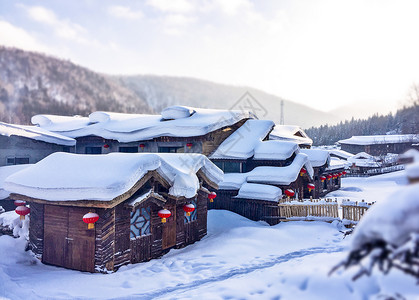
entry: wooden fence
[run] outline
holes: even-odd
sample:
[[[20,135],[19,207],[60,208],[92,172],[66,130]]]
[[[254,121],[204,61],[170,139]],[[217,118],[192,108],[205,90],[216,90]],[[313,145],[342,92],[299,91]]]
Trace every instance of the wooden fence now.
[[[347,200],[343,200],[342,204],[340,205],[342,209],[342,218],[339,215],[339,205],[337,200],[327,199],[307,199],[303,201],[282,201],[277,205],[280,209],[280,217],[284,218],[289,221],[294,220],[319,220],[330,221],[343,219],[342,220],[346,226],[351,226],[357,223],[373,203],[367,203],[363,200],[359,202]]]

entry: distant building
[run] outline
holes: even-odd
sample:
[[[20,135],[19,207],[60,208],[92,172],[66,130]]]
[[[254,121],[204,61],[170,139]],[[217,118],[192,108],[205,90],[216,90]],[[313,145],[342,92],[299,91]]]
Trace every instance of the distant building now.
[[[76,140],[56,133],[50,132],[44,129],[34,126],[29,126],[17,125],[0,122],[0,166],[24,164],[32,164],[37,162],[54,152],[74,152],[75,148]]]
[[[342,150],[352,153],[357,153],[364,152],[374,156],[381,156],[390,153],[400,154],[408,150],[408,149],[415,148],[419,149],[418,142],[419,144],[419,135],[411,134],[404,135],[386,135],[364,136],[354,136],[348,139],[338,141]]]

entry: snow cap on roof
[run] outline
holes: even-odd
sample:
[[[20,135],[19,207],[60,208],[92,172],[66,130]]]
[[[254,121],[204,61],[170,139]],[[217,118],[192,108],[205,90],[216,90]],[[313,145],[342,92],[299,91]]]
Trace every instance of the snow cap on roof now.
[[[254,160],[285,160],[291,157],[295,153],[299,153],[299,148],[297,143],[288,141],[272,140],[264,141],[259,143],[256,147],[254,151]]]
[[[270,139],[275,140],[281,140],[292,141],[297,143],[300,145],[302,144],[311,146],[313,142],[300,126],[294,125],[275,125],[275,127],[273,130],[270,134]]]
[[[383,135],[361,136],[352,136],[351,138],[338,141],[341,144],[365,145],[379,144],[402,143],[415,143],[419,142],[419,135],[411,134],[404,135]]]
[[[244,183],[239,189],[238,194],[235,198],[253,199],[260,200],[278,202],[281,196],[282,196],[282,192],[280,188],[274,186],[261,184],[248,183]]]
[[[5,183],[4,183],[7,177],[11,176],[11,175],[20,171],[32,165],[30,164],[24,164],[22,165],[16,165],[6,166],[0,167],[0,199],[4,199],[8,197],[10,194],[9,192],[5,190]]]
[[[210,157],[211,159],[246,159],[252,157],[255,153],[255,149],[259,144],[263,143],[262,141],[272,129],[274,125],[273,121],[263,120],[247,120],[241,127],[234,132],[226,139],[222,143]]]
[[[27,126],[21,125],[11,124],[0,122],[0,135],[7,136],[18,136],[54,144],[68,146],[74,146],[77,142],[73,139],[56,133],[50,132],[44,129],[34,126]]]
[[[310,161],[313,167],[320,167],[324,165],[329,165],[330,160],[330,156],[328,151],[320,149],[300,149],[301,153],[308,155]]]
[[[343,150],[339,149],[328,149],[327,151],[331,154],[329,155],[334,155],[338,157],[343,159],[347,159],[352,156],[353,156],[353,154]]]
[[[8,191],[34,198],[53,201],[97,200],[108,201],[129,191],[137,181],[150,171],[156,170],[171,186],[169,192],[172,196],[190,198],[196,195],[200,186],[196,173],[201,170],[209,180],[216,184],[222,180],[223,173],[202,154],[169,154],[135,153],[131,154],[123,153],[112,153],[105,155],[83,155],[64,153],[54,153],[36,164],[8,177],[5,183],[5,187]]]
[[[127,114],[103,112],[94,112],[87,118],[66,117],[45,115],[40,115],[32,117],[32,123],[48,130],[61,133],[66,136],[74,138],[85,136],[93,135],[102,137],[106,139],[112,139],[122,142],[130,142],[134,141],[147,140],[162,136],[185,137],[200,136],[227,126],[230,126],[244,119],[253,118],[253,113],[236,110],[219,110],[211,109],[191,108],[180,106],[166,108],[163,112],[166,118],[160,115]],[[191,113],[192,109],[195,113]]]

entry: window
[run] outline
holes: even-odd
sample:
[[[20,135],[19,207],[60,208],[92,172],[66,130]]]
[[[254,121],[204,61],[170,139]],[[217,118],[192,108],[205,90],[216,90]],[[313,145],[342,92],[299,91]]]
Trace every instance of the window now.
[[[133,146],[129,147],[119,147],[119,152],[128,153],[137,153],[138,151],[138,147],[136,146]]]
[[[102,151],[101,147],[86,147],[85,150],[85,154],[101,154],[102,152]]]
[[[29,157],[8,157],[6,160],[6,164],[9,165],[27,164],[29,164]]]
[[[242,171],[242,163],[238,162],[226,161],[214,161],[214,164],[218,167],[224,171],[224,173],[241,173]]]
[[[187,223],[197,220],[197,202],[196,198],[190,203],[193,204],[195,206],[195,210],[192,212],[190,216],[187,216],[186,211],[184,214],[184,223]]]
[[[150,222],[151,216],[151,210],[150,206],[145,208],[137,208],[135,211],[131,212],[130,233],[130,237],[131,239],[135,239],[143,236],[151,234]]]
[[[184,147],[158,147],[158,152],[161,153],[184,153]]]

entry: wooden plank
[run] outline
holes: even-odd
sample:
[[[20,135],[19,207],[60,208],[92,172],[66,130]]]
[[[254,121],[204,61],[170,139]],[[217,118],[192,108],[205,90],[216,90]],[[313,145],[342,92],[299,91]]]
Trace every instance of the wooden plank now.
[[[167,218],[166,223],[162,224],[163,229],[162,236],[162,250],[167,249],[172,247],[176,245],[176,206],[173,204],[166,204],[166,209],[170,210],[172,213],[171,217]]]

